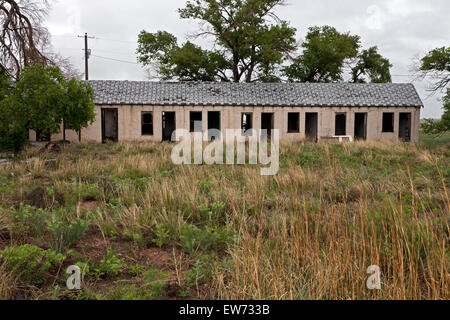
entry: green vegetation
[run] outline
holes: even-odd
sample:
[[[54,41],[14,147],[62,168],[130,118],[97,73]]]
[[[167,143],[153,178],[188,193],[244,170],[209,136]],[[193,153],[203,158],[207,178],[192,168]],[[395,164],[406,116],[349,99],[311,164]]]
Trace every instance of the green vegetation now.
[[[285,143],[281,147],[280,172],[274,177],[262,177],[258,166],[174,166],[170,160],[171,144],[74,144],[65,146],[60,153],[28,147],[11,163],[0,167],[0,299],[211,299],[448,299],[449,239],[448,230],[450,158],[450,142],[447,134],[437,139],[422,135],[420,144],[361,142],[346,144]],[[378,264],[382,271],[383,290],[375,292],[366,289],[367,267]],[[82,271],[82,291],[69,291],[66,287],[66,267],[77,264]],[[20,161],[32,157],[38,160],[29,163]],[[57,159],[50,167],[44,160]]]
[[[139,62],[145,67],[157,66],[153,72],[163,80],[197,81],[248,82],[277,82],[284,80],[303,82],[331,82],[342,81],[345,67],[351,64],[351,78],[353,82],[391,82],[390,70],[392,66],[388,60],[380,55],[376,46],[365,50],[361,48],[360,36],[339,32],[331,26],[310,27],[298,53],[296,29],[276,15],[276,9],[285,4],[284,0],[195,0],[187,2],[185,7],[179,9],[180,18],[199,22],[199,29],[196,34],[212,41],[215,45],[213,50],[205,50],[189,41],[179,46],[177,37],[166,31],[151,33],[144,30],[139,34],[137,54]]]
[[[18,81],[11,85],[1,77],[0,82],[0,150],[11,149],[20,150],[27,140],[29,130],[34,130],[39,138],[48,137],[61,131],[61,122],[63,127],[80,131],[82,127],[86,127],[95,119],[94,106],[94,93],[90,85],[75,79],[67,81],[58,67],[44,67],[39,64],[26,68],[21,72]],[[63,134],[65,141],[65,128]],[[12,88],[4,88],[8,86]]]

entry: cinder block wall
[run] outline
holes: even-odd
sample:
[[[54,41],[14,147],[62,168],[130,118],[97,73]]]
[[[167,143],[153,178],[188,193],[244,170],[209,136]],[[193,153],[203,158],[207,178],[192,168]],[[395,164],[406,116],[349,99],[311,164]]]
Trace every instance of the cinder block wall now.
[[[399,121],[400,113],[411,113],[411,139],[414,143],[419,141],[420,108],[413,107],[397,108],[382,107],[378,108],[370,107],[355,107],[351,108],[327,107],[306,108],[302,107],[244,107],[188,106],[184,107],[180,106],[168,107],[162,106],[125,105],[109,106],[95,105],[96,118],[92,125],[82,131],[82,141],[89,142],[102,142],[101,108],[108,108],[118,109],[118,129],[119,141],[151,141],[158,142],[162,141],[162,112],[176,112],[176,127],[189,130],[191,111],[201,111],[203,116],[203,130],[207,131],[207,111],[221,111],[221,129],[241,129],[241,113],[253,113],[253,129],[261,129],[261,113],[274,113],[274,128],[280,130],[281,139],[287,141],[298,141],[305,138],[305,113],[318,113],[318,139],[335,135],[335,113],[347,113],[347,135],[354,137],[354,113],[367,113],[367,140],[388,141],[399,141]],[[141,131],[141,114],[145,111],[153,111],[153,126],[154,132],[153,136],[142,136]],[[292,112],[298,112],[300,116],[300,133],[288,133],[288,115]],[[382,133],[382,120],[384,112],[394,113],[394,133]],[[78,141],[78,134],[68,129],[65,136],[72,141]],[[52,136],[52,140],[62,140],[62,134]],[[30,132],[30,140],[35,141],[36,137],[34,132]]]

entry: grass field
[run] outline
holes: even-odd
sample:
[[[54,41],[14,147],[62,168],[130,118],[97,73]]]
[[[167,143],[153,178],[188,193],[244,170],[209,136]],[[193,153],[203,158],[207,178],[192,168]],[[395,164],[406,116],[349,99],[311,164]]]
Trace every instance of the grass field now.
[[[426,138],[422,144],[359,143],[342,145],[297,143],[281,145],[281,168],[277,176],[262,177],[258,166],[174,166],[170,160],[171,144],[70,144],[61,153],[43,152],[36,148],[28,148],[11,164],[0,166],[0,299],[450,299],[449,208],[450,143],[448,139],[436,142]],[[71,291],[66,288],[66,267],[77,264],[83,271],[82,291]],[[382,290],[371,291],[366,288],[367,269],[371,264],[381,267]]]

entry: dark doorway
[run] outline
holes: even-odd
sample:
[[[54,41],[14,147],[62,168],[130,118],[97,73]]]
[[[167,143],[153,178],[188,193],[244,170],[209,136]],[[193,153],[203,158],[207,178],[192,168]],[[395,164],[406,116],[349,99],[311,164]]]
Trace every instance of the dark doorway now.
[[[399,124],[399,138],[403,140],[405,142],[410,142],[411,140],[411,113],[400,113]]]
[[[355,113],[355,121],[354,136],[355,140],[366,140],[367,138],[367,113]]]
[[[335,130],[335,135],[338,136],[345,136],[346,134],[346,114],[344,113],[338,113],[337,115],[336,113]]]
[[[221,131],[221,113],[219,112],[208,112],[208,130],[212,130],[213,129]],[[208,137],[209,141],[211,141],[215,139],[220,139],[220,136],[217,136],[208,132]]]
[[[165,141],[172,141],[172,137],[173,133],[176,129],[176,113],[174,112],[163,112],[162,115],[162,140]]]
[[[118,142],[118,109],[102,109],[102,142],[105,143],[108,141]]]
[[[272,134],[272,130],[274,129],[274,114],[272,113],[262,113],[261,119],[261,123],[262,137],[266,137],[270,138]]]
[[[306,138],[310,140],[317,141],[318,139],[318,113],[306,113],[305,118],[305,130]]]

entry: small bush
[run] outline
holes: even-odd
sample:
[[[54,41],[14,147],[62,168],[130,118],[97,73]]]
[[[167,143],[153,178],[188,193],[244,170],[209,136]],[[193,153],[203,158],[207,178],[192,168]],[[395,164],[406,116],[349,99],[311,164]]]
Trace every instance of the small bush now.
[[[0,256],[6,263],[9,271],[17,275],[20,279],[26,283],[36,284],[42,284],[47,274],[51,269],[65,260],[65,256],[52,250],[44,250],[38,247],[27,244],[19,247],[8,247],[1,251],[0,252]]]
[[[61,219],[61,217],[57,215],[54,215],[52,221],[48,222],[47,229],[50,233],[52,238],[52,247],[59,252],[63,251],[65,247],[66,249],[72,246],[84,236],[87,229],[88,225],[87,221],[80,219],[75,220],[69,223]]]
[[[12,233],[16,235],[20,235],[35,236],[40,237],[45,233],[46,229],[46,221],[48,217],[48,213],[46,210],[27,205],[22,205],[17,209],[10,209],[10,216],[14,218],[15,223],[11,230]]]

